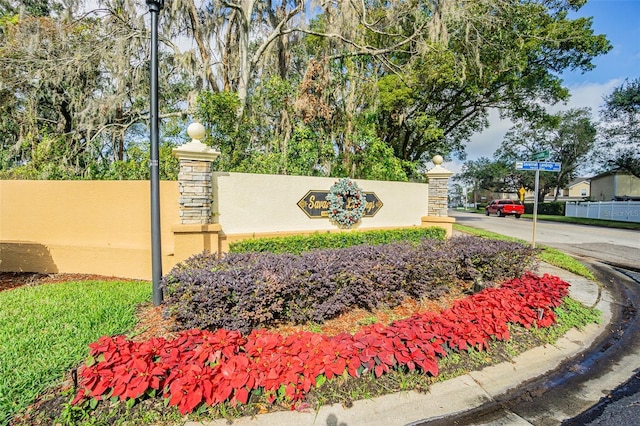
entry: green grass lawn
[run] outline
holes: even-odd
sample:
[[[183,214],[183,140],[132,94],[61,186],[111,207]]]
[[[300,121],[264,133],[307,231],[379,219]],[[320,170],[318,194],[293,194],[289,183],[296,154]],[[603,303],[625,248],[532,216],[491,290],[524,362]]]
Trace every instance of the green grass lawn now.
[[[632,222],[614,221],[597,219],[583,218],[570,217],[550,215],[537,215],[537,220],[553,221],[558,222],[579,224],[586,225],[621,229],[640,230],[640,223]],[[533,218],[533,214],[524,214],[523,218]]]
[[[542,245],[536,247],[540,250],[537,255],[538,259],[549,264],[559,267],[573,273],[595,281],[595,276],[587,267],[570,256],[556,249]],[[454,223],[453,229],[468,234],[491,239],[520,242],[524,244],[528,244],[528,242],[517,238],[506,236],[492,232]]]
[[[68,371],[86,358],[88,351],[87,345],[102,336],[125,333],[136,324],[135,312],[137,305],[151,299],[151,284],[146,282],[84,281],[21,287],[13,290],[0,292],[0,425],[6,425],[12,417],[33,402],[37,396],[52,386],[59,385]]]

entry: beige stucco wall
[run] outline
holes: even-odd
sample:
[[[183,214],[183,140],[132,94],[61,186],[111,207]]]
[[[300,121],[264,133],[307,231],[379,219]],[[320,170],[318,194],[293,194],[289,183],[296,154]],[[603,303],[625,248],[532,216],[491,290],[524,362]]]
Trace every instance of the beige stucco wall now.
[[[615,175],[606,175],[604,176],[600,176],[591,180],[591,199],[595,201],[611,201],[614,197],[614,183]]]
[[[616,191],[615,195],[619,197],[630,196],[640,196],[640,179],[632,175],[623,175],[619,174],[617,175]]]
[[[591,180],[591,199],[595,201],[609,201],[617,197],[631,196],[636,197],[640,196],[640,179],[630,174],[610,174],[596,177]]]
[[[0,272],[82,273],[151,280],[150,187],[149,181],[0,181]],[[232,173],[218,173],[214,179],[214,213],[211,224],[187,225],[180,224],[178,182],[160,182],[162,260],[164,273],[168,272],[175,264],[204,250],[225,252],[230,242],[247,238],[341,231],[328,218],[310,219],[296,204],[310,190],[328,190],[337,179]],[[427,217],[428,184],[356,180],[364,192],[375,192],[384,205],[374,217],[365,217],[355,229],[385,229],[415,226],[442,226],[451,236],[453,219]]]
[[[309,190],[329,190],[338,179],[318,177],[250,174],[242,173],[214,173],[213,198],[214,222],[219,223],[224,234],[271,233],[281,233],[303,231],[329,231],[338,229],[326,218],[310,218],[296,205]],[[382,202],[383,206],[374,217],[364,217],[354,229],[374,229],[394,227],[421,226],[421,217],[427,215],[428,195],[428,185],[420,183],[394,182],[366,180],[354,180],[363,192],[374,192]]]
[[[585,181],[582,181],[570,187],[568,190],[567,196],[572,197],[589,197],[590,195],[590,186],[589,182]],[[583,190],[585,190],[585,194],[583,194]]]
[[[149,279],[151,274],[150,233],[150,185],[148,181],[0,181],[0,271],[92,273],[109,276]],[[164,270],[172,265],[173,242],[172,225],[179,222],[177,204],[178,195],[177,182],[160,182],[161,215],[161,234]]]
[[[636,197],[640,196],[640,179],[630,174],[611,174],[594,177],[591,181],[591,199],[594,201],[610,201],[616,197],[620,197],[631,196]]]
[[[591,199],[594,201],[610,201],[614,198],[613,190],[614,184],[613,186],[614,175],[606,175],[591,179]]]

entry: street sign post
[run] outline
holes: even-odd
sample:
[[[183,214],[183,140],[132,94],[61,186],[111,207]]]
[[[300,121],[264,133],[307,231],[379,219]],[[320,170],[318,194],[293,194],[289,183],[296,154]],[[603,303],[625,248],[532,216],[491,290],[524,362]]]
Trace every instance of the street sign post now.
[[[532,247],[535,248],[535,238],[537,218],[539,183],[539,171],[560,172],[561,168],[561,163],[557,162],[535,161],[516,161],[515,166],[516,170],[532,171],[536,171],[535,180],[534,201],[532,235]],[[543,151],[534,155],[534,158],[548,158],[549,151]]]

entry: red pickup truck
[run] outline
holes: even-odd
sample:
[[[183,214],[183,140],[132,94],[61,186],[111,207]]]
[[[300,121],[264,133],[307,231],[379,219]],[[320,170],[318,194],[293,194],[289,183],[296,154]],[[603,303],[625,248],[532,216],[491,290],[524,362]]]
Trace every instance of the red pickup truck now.
[[[524,215],[524,206],[518,201],[507,199],[500,199],[494,200],[485,208],[485,213],[488,217],[492,213],[496,214],[497,216],[502,217],[509,215],[515,215],[516,218],[520,218],[523,213]]]

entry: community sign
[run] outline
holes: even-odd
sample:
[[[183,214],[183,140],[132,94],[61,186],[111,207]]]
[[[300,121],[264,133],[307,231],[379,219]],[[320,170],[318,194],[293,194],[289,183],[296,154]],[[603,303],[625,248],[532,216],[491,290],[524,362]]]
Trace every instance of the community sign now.
[[[326,200],[326,196],[330,193],[326,190],[310,190],[297,204],[305,213],[310,218],[324,218],[328,217],[329,201]],[[366,204],[364,217],[374,217],[383,205],[382,201],[378,197],[374,192],[363,192],[366,198]]]

